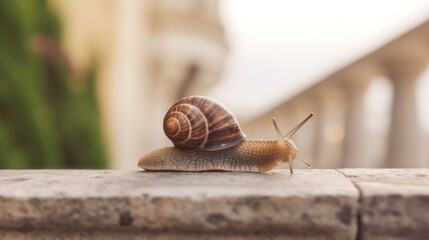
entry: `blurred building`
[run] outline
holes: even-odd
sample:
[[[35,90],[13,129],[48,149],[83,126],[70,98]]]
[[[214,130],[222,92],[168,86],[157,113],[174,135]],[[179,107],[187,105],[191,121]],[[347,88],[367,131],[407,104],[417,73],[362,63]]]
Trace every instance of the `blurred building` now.
[[[429,167],[428,152],[426,146],[427,141],[423,135],[423,130],[418,120],[418,115],[416,103],[416,87],[423,72],[427,69],[429,57],[429,21],[422,24],[363,57],[337,71],[265,113],[244,124],[243,128],[248,136],[271,138],[275,135],[269,119],[274,115],[280,120],[283,128],[292,127],[306,117],[309,113],[314,112],[316,116],[296,134],[294,139],[300,151],[299,157],[312,162],[316,168],[357,167]],[[379,124],[372,122],[365,124],[365,110],[364,97],[370,85],[381,79],[389,83],[393,90],[392,105],[385,108],[391,108],[390,118],[385,121],[390,127],[384,132],[374,126]],[[290,129],[283,129],[285,132]]]
[[[150,150],[168,144],[162,129],[162,119],[169,106],[181,97],[192,94],[203,94],[205,90],[217,82],[221,75],[227,50],[224,29],[218,13],[218,0],[213,0],[52,0],[53,6],[59,11],[64,25],[64,46],[71,58],[77,72],[83,72],[95,60],[98,67],[98,93],[100,97],[105,131],[114,168],[129,169],[135,168],[139,157]]]

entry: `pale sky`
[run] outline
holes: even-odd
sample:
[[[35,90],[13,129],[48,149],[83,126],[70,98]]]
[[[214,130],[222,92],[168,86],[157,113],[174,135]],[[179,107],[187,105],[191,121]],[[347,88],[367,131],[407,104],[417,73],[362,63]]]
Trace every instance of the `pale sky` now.
[[[305,0],[298,1],[262,0],[223,0],[220,9],[222,18],[225,23],[230,50],[223,78],[219,84],[209,92],[209,95],[217,99],[229,108],[240,118],[250,117],[287,99],[294,94],[320,80],[325,76],[337,70],[342,66],[355,60],[429,18],[429,1],[425,0],[402,1],[380,0],[362,0],[356,1],[334,0],[315,1]],[[429,92],[429,79],[419,83],[419,110],[422,116],[422,122],[429,122],[429,113],[422,113],[424,109],[429,110],[428,100],[424,101],[422,93]],[[376,95],[389,96],[389,89],[380,84],[376,85],[370,92],[376,91]]]

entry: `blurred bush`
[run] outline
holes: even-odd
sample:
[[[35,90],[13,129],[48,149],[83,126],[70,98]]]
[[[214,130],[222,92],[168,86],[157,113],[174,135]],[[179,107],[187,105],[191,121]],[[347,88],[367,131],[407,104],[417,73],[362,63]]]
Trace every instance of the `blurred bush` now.
[[[70,62],[59,46],[61,27],[58,19],[45,1],[9,0],[1,0],[0,5],[0,168],[107,168],[107,163],[100,125],[100,119],[95,92],[95,67],[85,73],[76,74]]]

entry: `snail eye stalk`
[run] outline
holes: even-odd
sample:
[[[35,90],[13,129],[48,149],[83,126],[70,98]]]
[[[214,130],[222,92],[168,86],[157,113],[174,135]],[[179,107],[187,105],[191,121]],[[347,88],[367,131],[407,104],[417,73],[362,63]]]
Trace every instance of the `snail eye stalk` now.
[[[283,137],[281,131],[280,131],[278,126],[276,122],[276,120],[273,116],[272,121],[274,126],[278,141],[280,141],[282,143],[286,144],[286,142]]]
[[[283,136],[286,138],[291,139],[296,132],[312,117],[314,116],[314,113],[312,113],[308,116],[302,121],[293,128],[285,135]]]

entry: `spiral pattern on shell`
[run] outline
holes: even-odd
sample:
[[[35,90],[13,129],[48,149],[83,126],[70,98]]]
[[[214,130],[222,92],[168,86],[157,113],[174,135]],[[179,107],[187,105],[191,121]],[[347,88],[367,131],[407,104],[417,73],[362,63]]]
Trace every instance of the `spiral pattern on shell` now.
[[[241,130],[237,120],[230,111],[221,104],[211,98],[200,96],[191,96],[182,99],[173,105],[167,112],[164,118],[163,128],[165,133],[177,148],[190,151],[198,149],[209,151],[215,151],[235,146],[244,141],[245,137]]]

